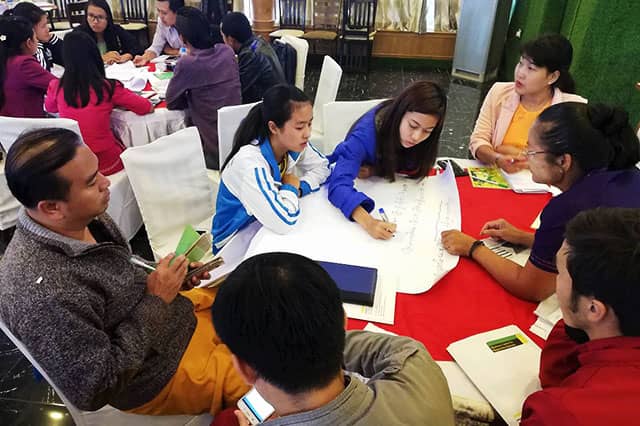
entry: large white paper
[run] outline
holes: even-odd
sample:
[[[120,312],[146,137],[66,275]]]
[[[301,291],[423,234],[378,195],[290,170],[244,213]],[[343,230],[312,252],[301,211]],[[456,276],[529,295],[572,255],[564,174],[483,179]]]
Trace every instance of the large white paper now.
[[[475,335],[451,344],[447,349],[458,364],[465,373],[506,422],[510,426],[518,425],[521,415],[521,409],[526,398],[532,393],[540,389],[538,377],[541,349],[532,341],[515,325],[510,325],[502,328]],[[522,343],[514,346],[505,345],[501,351],[493,352],[487,343],[496,340],[513,336]]]
[[[530,331],[546,340],[555,325],[562,317],[562,313],[556,293],[554,293],[546,299],[540,302],[534,312],[538,317],[535,323],[530,327]]]
[[[450,167],[442,174],[418,181],[400,177],[392,184],[378,177],[357,181],[356,186],[376,201],[376,209],[383,207],[391,221],[397,224],[396,237],[386,241],[372,239],[357,223],[347,220],[340,211],[329,203],[325,188],[300,200],[301,213],[295,228],[287,235],[279,235],[265,228],[257,233],[248,251],[247,255],[276,251],[283,251],[301,254],[313,259],[376,268],[380,277],[389,280],[389,286],[401,292],[415,294],[427,291],[441,278],[457,265],[458,257],[449,255],[441,245],[440,232],[447,229],[460,229],[460,204],[456,183]]]

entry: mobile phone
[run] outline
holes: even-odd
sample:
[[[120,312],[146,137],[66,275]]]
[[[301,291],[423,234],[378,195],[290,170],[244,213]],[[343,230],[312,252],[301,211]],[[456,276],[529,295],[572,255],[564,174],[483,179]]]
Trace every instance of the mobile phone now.
[[[248,420],[251,425],[256,425],[262,423],[270,417],[274,413],[275,409],[265,400],[262,397],[254,387],[237,402],[238,407]]]

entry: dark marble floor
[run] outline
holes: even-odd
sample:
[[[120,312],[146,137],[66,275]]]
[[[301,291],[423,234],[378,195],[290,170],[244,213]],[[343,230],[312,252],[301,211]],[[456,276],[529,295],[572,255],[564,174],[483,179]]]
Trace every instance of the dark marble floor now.
[[[451,80],[449,63],[435,63],[431,62],[374,60],[369,74],[344,74],[338,94],[338,100],[359,100],[392,97],[413,81],[424,79],[436,81],[448,91],[448,109],[441,141],[440,156],[466,157],[468,141],[481,101],[487,86],[478,87]],[[73,425],[73,421],[58,397],[48,384],[37,375],[29,363],[1,332],[0,335],[0,425]],[[311,58],[306,75],[305,90],[312,99],[315,95],[320,72],[319,62]],[[131,242],[134,251],[147,258],[153,258],[143,229]],[[0,246],[0,251],[4,251],[4,246]]]

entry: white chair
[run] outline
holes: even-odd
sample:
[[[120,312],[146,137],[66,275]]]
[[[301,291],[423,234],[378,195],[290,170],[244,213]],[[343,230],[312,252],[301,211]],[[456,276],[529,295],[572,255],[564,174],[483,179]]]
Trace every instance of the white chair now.
[[[119,226],[125,237],[129,240],[137,233],[142,224],[142,219],[126,174],[124,170],[107,177],[111,182],[110,190],[111,196],[107,212]],[[82,138],[77,122],[71,119],[55,118],[37,119],[0,117],[0,139],[3,149],[7,152],[20,134],[28,130],[43,128],[55,127],[68,129],[78,134]],[[11,194],[8,188],[4,174],[4,162],[2,168],[0,182],[0,229],[3,230],[15,225],[20,205]]]
[[[300,90],[304,90],[304,83],[306,67],[307,58],[309,49],[309,44],[306,40],[288,35],[283,35],[280,39],[284,42],[291,45],[296,51],[297,55],[295,86],[299,88]]]
[[[329,56],[324,56],[323,62],[313,107],[313,121],[311,138],[311,142],[317,147],[322,147],[323,143],[322,139],[324,130],[323,111],[323,106],[328,103],[335,101],[343,72],[339,64]]]
[[[232,150],[235,134],[241,122],[248,114],[252,107],[258,104],[259,102],[223,107],[218,110],[218,125],[217,123],[218,133],[219,163],[221,168]]]
[[[208,178],[199,134],[196,127],[190,127],[167,136],[162,137],[150,144],[127,149],[121,156],[142,215],[154,256],[159,259],[174,251],[185,226],[189,224],[200,230],[210,230],[212,217],[215,211],[215,202],[218,186]]]
[[[202,426],[209,425],[213,418],[210,414],[203,414],[198,416],[184,415],[158,416],[137,415],[124,412],[117,409],[109,405],[107,405],[96,411],[83,411],[73,405],[59,389],[21,341],[10,331],[4,322],[0,319],[0,328],[27,359],[39,372],[52,387],[63,402],[77,426],[121,425],[136,426]]]
[[[323,119],[324,123],[323,142],[322,147],[318,147],[324,154],[328,154],[332,153],[338,143],[343,141],[352,125],[366,112],[384,100],[385,99],[375,99],[377,100],[333,102],[323,105]]]

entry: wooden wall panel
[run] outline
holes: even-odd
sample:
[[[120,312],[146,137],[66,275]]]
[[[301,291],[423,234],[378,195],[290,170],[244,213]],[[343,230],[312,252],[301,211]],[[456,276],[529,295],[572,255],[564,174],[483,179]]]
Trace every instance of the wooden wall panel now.
[[[405,32],[378,31],[375,36],[372,56],[377,57],[404,58],[437,59],[448,60],[453,58],[455,45],[456,34],[443,32],[435,33],[426,33],[422,34]]]

